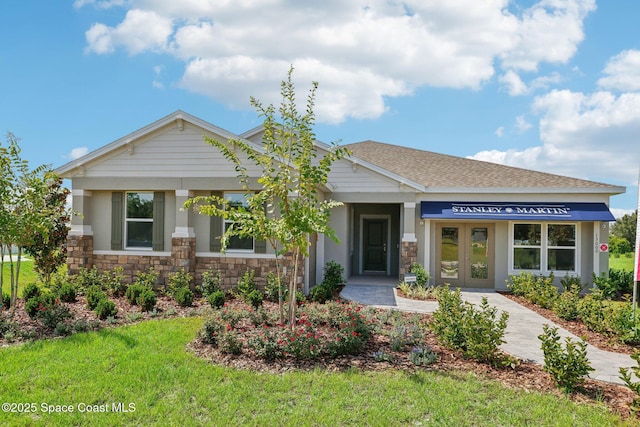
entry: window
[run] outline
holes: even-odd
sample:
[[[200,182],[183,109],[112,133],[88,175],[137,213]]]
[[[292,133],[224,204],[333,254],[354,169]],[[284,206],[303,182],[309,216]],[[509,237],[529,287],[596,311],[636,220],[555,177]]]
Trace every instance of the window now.
[[[254,251],[254,240],[250,237],[243,238],[236,236],[232,236],[229,240],[227,247],[228,250],[250,251]],[[225,198],[227,201],[227,208],[233,209],[236,208],[247,207],[247,201],[244,193],[232,192],[225,192]],[[234,222],[229,220],[225,220],[223,232],[234,225]]]
[[[129,192],[126,194],[125,235],[126,248],[152,248],[153,240],[153,193],[137,192]]]
[[[517,270],[528,270],[548,273],[552,271],[558,271],[573,272],[577,271],[577,224],[526,223],[514,223],[513,227],[512,252],[513,257],[512,269]]]

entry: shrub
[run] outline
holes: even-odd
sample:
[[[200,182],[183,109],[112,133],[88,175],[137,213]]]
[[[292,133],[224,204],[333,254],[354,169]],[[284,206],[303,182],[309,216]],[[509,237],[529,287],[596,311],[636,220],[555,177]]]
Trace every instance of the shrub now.
[[[76,301],[77,294],[75,286],[68,283],[66,283],[61,285],[57,291],[58,298],[64,302],[71,303]]]
[[[610,299],[617,296],[618,292],[617,284],[613,282],[607,274],[603,272],[600,276],[596,276],[593,272],[593,281],[597,289],[601,291],[602,295],[605,299]]]
[[[415,284],[421,288],[427,287],[430,279],[430,275],[424,268],[421,264],[417,263],[413,263],[410,268],[410,273],[416,274],[416,280]]]
[[[437,360],[437,354],[432,351],[431,347],[427,346],[419,346],[413,348],[412,352],[410,353],[409,358],[411,362],[418,366],[424,366],[432,364]]]
[[[554,277],[553,272],[549,277],[541,276],[535,276],[531,273],[521,273],[517,276],[510,276],[510,279],[507,283],[507,287],[514,295],[522,297],[533,303],[549,309],[553,308],[558,295],[558,289],[553,285]]]
[[[32,298],[35,297],[39,296],[41,294],[41,290],[36,283],[28,283],[24,288],[22,294],[24,300],[27,301]]]
[[[37,318],[40,312],[48,309],[52,307],[55,303],[55,298],[52,294],[48,293],[41,293],[32,297],[25,301],[25,310],[29,317],[33,318]]]
[[[538,337],[542,342],[542,350],[544,354],[544,370],[552,375],[555,383],[560,388],[566,393],[571,393],[580,385],[584,382],[584,376],[594,370],[588,361],[586,349],[587,345],[585,341],[574,343],[568,336],[565,340],[565,347],[563,350],[558,333],[558,329],[543,325],[543,333]]]
[[[151,267],[148,272],[138,272],[136,275],[136,279],[134,283],[138,285],[145,286],[152,289],[156,286],[158,279],[159,275],[155,272],[153,268]]]
[[[620,378],[630,390],[634,392],[636,396],[634,398],[632,403],[630,407],[631,411],[637,414],[640,410],[640,383],[634,379],[633,380],[628,368],[619,368]],[[636,350],[631,356],[632,360],[636,361],[636,366],[629,367],[636,377],[640,377],[640,352]]]
[[[333,288],[335,288],[345,282],[343,275],[344,273],[344,269],[342,265],[333,260],[331,260],[325,264],[324,270],[324,274],[323,283],[324,283]]]
[[[78,274],[73,277],[73,280],[79,289],[83,291],[91,287],[95,286],[102,287],[103,277],[98,270],[97,267],[93,267],[91,270],[81,267],[78,272]]]
[[[55,334],[59,336],[64,336],[68,335],[72,332],[72,328],[70,325],[60,322],[55,325]]]
[[[392,362],[393,358],[392,354],[388,353],[383,349],[372,353],[373,358],[378,362]]]
[[[221,289],[222,279],[222,275],[220,269],[214,272],[211,268],[203,273],[202,278],[202,282],[200,287],[200,291],[202,295],[206,298],[215,292]]]
[[[322,304],[329,300],[333,299],[333,291],[334,287],[328,284],[323,282],[323,283],[312,288],[309,295],[310,300]]]
[[[95,307],[95,311],[96,315],[99,319],[104,320],[110,317],[114,317],[117,313],[117,309],[114,302],[105,298],[99,301]]]
[[[559,281],[563,287],[564,292],[572,292],[576,294],[580,294],[585,288],[587,284],[582,282],[580,276],[571,276],[570,277],[568,273]]]
[[[208,295],[208,301],[212,308],[221,308],[224,304],[226,300],[226,297],[224,291],[220,290],[215,290],[217,291],[214,291]]]
[[[504,362],[498,355],[500,344],[505,343],[503,339],[509,315],[504,311],[496,320],[497,308],[489,306],[486,298],[482,298],[482,302],[478,310],[471,304],[462,302],[459,289],[454,292],[445,287],[438,292],[439,307],[433,314],[434,320],[431,325],[432,330],[436,333],[446,346],[463,351],[463,357],[475,359],[482,362],[488,362],[494,364]]]
[[[86,289],[85,294],[86,299],[87,303],[87,307],[91,310],[94,310],[98,304],[102,300],[106,300],[107,296],[100,286],[94,285]]]
[[[217,348],[220,337],[225,330],[224,322],[219,315],[213,315],[208,318],[205,322],[202,329],[200,330],[199,335],[201,339],[204,343],[210,344]]]
[[[253,291],[257,289],[254,278],[254,274],[255,274],[253,270],[247,270],[243,275],[238,282],[234,292],[236,296],[246,302],[246,297]]]
[[[132,305],[136,305],[139,295],[144,291],[148,289],[151,290],[150,287],[139,284],[136,283],[128,287],[125,293],[125,296],[128,302]]]
[[[182,292],[181,289],[190,289],[190,286],[193,279],[190,273],[184,271],[184,268],[179,271],[174,273],[169,274],[168,282],[169,294],[177,299],[177,295],[179,291]],[[190,303],[187,305],[191,305]]]
[[[400,322],[390,332],[389,338],[391,346],[394,351],[400,351],[407,345],[411,345],[420,344],[424,338],[424,333],[420,327],[415,323],[409,322],[410,323]]]
[[[157,299],[155,292],[150,288],[146,287],[142,287],[142,288],[136,298],[136,304],[140,307],[141,311],[152,311],[156,305]]]
[[[578,308],[580,300],[580,298],[577,292],[567,290],[562,293],[558,299],[557,299],[553,309],[555,314],[559,317],[565,320],[571,321],[577,319],[579,312]]]
[[[125,277],[123,273],[123,269],[120,265],[111,271],[111,273],[105,272],[103,275],[103,282],[106,289],[109,294],[114,297],[118,297],[124,295],[128,287],[125,281]]]
[[[239,336],[239,333],[233,330],[225,331],[219,336],[218,341],[218,348],[222,353],[236,355],[241,354],[243,346]]]
[[[278,287],[278,283],[277,276],[273,272],[269,272],[267,276],[267,284],[265,288],[265,298],[269,301],[277,303],[280,295],[281,295],[283,301],[285,301],[288,290],[288,288],[285,283],[284,278],[281,278],[280,283],[280,287],[281,291],[279,294]]]
[[[605,320],[605,314],[606,306],[601,292],[596,291],[582,298],[578,304],[578,315],[580,319],[589,330],[596,332],[603,333],[607,333],[607,326]]]
[[[177,303],[182,307],[188,307],[192,305],[194,299],[194,295],[192,291],[187,287],[180,287],[175,292],[174,297]]]
[[[635,344],[640,343],[640,328],[638,325],[638,319],[634,324],[633,304],[628,301],[617,303],[610,303],[604,315],[608,329],[613,332],[620,341],[627,344]]]
[[[10,295],[6,293],[2,293],[2,298],[1,302],[2,306],[6,309],[9,309],[10,307]]]
[[[403,282],[398,285],[398,289],[403,293],[406,298],[424,300],[432,300],[436,298],[437,287],[426,287],[416,286],[413,284]]]
[[[245,302],[250,305],[255,309],[259,307],[263,304],[263,300],[264,298],[262,292],[256,289],[256,290],[251,291],[247,296],[246,294],[246,298]]]
[[[616,288],[618,295],[632,294],[634,281],[633,280],[633,271],[618,270],[610,269],[609,272],[609,278],[612,284],[612,286]]]

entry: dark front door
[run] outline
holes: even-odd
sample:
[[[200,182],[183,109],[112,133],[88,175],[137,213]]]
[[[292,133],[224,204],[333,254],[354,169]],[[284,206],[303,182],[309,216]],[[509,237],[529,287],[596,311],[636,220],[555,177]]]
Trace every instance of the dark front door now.
[[[363,262],[364,272],[378,272],[385,273],[387,270],[387,264],[388,226],[388,219],[363,219],[363,252],[364,250]]]

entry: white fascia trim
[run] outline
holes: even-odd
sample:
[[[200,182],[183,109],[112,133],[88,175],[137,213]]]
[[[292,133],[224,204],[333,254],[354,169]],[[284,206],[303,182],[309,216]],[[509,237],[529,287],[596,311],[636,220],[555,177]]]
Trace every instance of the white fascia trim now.
[[[276,258],[275,254],[259,254],[247,252],[235,252],[229,251],[225,253],[209,252],[196,252],[196,257],[222,258],[234,258],[257,259],[274,259]]]
[[[193,191],[189,190],[180,189],[176,189],[175,192],[176,197],[193,197]]]
[[[415,209],[416,207],[416,202],[404,202],[404,208],[407,209]]]
[[[573,187],[567,188],[525,187],[527,188],[513,187],[485,187],[481,188],[469,187],[427,187],[424,192],[427,193],[457,193],[480,194],[507,194],[511,193],[530,194],[537,194],[541,193],[550,194],[607,194],[611,195],[625,193],[626,187],[595,188],[579,188]]]
[[[94,250],[93,253],[95,255],[107,255],[130,256],[149,256],[170,257],[172,252],[160,251],[153,251],[131,250]]]
[[[404,233],[402,237],[402,242],[417,242],[417,239],[415,233]]]

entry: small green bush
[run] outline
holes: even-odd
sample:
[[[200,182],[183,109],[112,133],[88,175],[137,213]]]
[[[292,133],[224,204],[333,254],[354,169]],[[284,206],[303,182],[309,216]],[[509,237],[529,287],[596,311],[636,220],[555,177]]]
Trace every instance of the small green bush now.
[[[410,268],[410,273],[416,274],[416,280],[415,285],[423,288],[427,287],[430,279],[430,275],[424,268],[421,264],[417,263],[413,263]]]
[[[246,302],[246,297],[253,291],[257,289],[255,282],[254,275],[255,274],[253,270],[247,270],[240,279],[237,284],[234,292],[236,296]]]
[[[192,305],[194,299],[194,295],[192,291],[187,287],[180,287],[175,292],[174,297],[177,303],[182,307],[188,307]]]
[[[578,319],[579,310],[578,309],[580,298],[578,294],[574,291],[567,290],[562,293],[558,299],[557,299],[553,309],[555,314],[562,319],[570,321]]]
[[[144,291],[151,288],[147,286],[141,284],[137,284],[130,285],[125,292],[125,296],[128,302],[132,305],[136,305],[139,295]]]
[[[103,275],[98,271],[97,267],[93,267],[91,270],[81,267],[76,275],[71,279],[75,283],[78,289],[84,291],[89,288],[95,286],[101,287],[104,279]]]
[[[140,307],[141,311],[145,311],[148,312],[153,310],[156,305],[157,299],[155,292],[151,288],[147,287],[142,287],[142,288],[136,298],[136,304]]]
[[[226,354],[239,355],[242,351],[243,345],[238,332],[233,330],[225,331],[219,336],[218,341],[218,348],[222,353]]]
[[[226,299],[225,292],[219,289],[210,293],[207,299],[212,308],[220,308],[224,306]]]
[[[578,304],[578,315],[580,319],[589,330],[600,333],[606,333],[608,328],[605,319],[606,305],[603,299],[602,292],[596,291],[582,298]]]
[[[57,295],[60,300],[64,302],[70,303],[75,302],[77,298],[77,294],[76,289],[74,285],[69,283],[63,283],[57,291]]]
[[[183,268],[182,270],[169,274],[168,281],[168,293],[175,298],[178,292],[182,289],[190,289],[191,283],[193,279],[190,273],[186,272]]]
[[[257,289],[252,291],[247,295],[246,294],[246,298],[245,302],[250,305],[255,309],[259,308],[263,303],[264,297],[262,293],[258,290]]]
[[[334,287],[325,283],[316,286],[311,289],[309,296],[310,300],[316,302],[323,304],[328,300],[331,300],[333,297],[333,291]]]
[[[41,290],[37,284],[33,283],[28,283],[24,288],[22,294],[23,299],[26,301],[33,298],[38,296],[41,294]]]
[[[215,312],[206,319],[202,329],[200,330],[199,335],[201,340],[205,343],[213,345],[215,347],[217,347],[220,338],[222,334],[225,330],[225,323],[220,316],[219,312]]]
[[[56,301],[54,295],[50,293],[43,292],[28,299],[25,303],[25,310],[29,317],[33,318],[37,318],[40,312],[50,309],[54,305]]]
[[[373,358],[378,362],[392,362],[393,360],[393,355],[389,353],[388,353],[383,349],[372,353]]]
[[[630,368],[635,377],[640,377],[640,351],[635,350],[631,357],[636,363],[636,366],[628,368],[619,368],[620,378],[630,390],[634,392],[635,396],[632,403],[630,407],[631,411],[636,414],[640,412],[640,382],[636,381],[629,372]]]
[[[86,289],[85,294],[86,299],[87,303],[87,308],[93,311],[101,300],[106,300],[107,296],[100,286],[97,285],[93,285]]]
[[[331,260],[325,264],[324,270],[324,274],[323,283],[324,283],[333,288],[334,288],[345,283],[345,280],[343,276],[344,272],[344,267],[335,261]]]
[[[213,269],[209,269],[203,273],[202,278],[202,282],[199,290],[203,297],[207,298],[208,296],[221,289],[222,281],[222,274],[220,270],[214,271]]]
[[[585,288],[588,284],[582,282],[580,276],[571,276],[567,273],[560,281],[564,291],[567,292],[572,292],[576,294],[580,294]]]
[[[10,295],[6,293],[2,293],[2,299],[1,303],[2,305],[5,309],[9,309],[10,307]]]
[[[269,301],[277,303],[279,300],[280,296],[284,302],[285,301],[288,290],[283,277],[280,280],[280,291],[279,293],[277,276],[274,272],[269,272],[267,276],[267,284],[265,288],[265,299]]]
[[[136,279],[134,283],[138,285],[145,286],[152,289],[156,286],[158,280],[159,274],[151,267],[148,272],[138,272],[136,275]]]
[[[46,328],[60,332],[66,330],[65,327],[61,327],[67,319],[73,318],[73,316],[70,311],[69,307],[54,300],[54,303],[41,309],[36,316]],[[58,333],[61,335],[65,335],[68,333]]]
[[[99,319],[104,320],[110,317],[115,317],[117,313],[117,309],[114,302],[105,298],[99,301],[95,307],[95,311],[96,315]]]
[[[431,347],[427,346],[419,346],[414,348],[410,354],[409,358],[411,362],[418,366],[423,366],[430,365],[436,362],[437,358],[437,354],[432,351]]]
[[[543,325],[543,333],[537,337],[542,341],[542,350],[544,354],[544,370],[551,374],[557,386],[563,390],[567,394],[572,392],[580,385],[584,382],[584,378],[589,372],[594,370],[588,361],[586,349],[587,345],[585,341],[574,343],[568,336],[565,340],[565,347],[563,350],[558,333],[558,328],[553,328],[548,325]]]
[[[123,271],[123,267],[119,266],[110,271],[112,273],[106,272],[103,275],[103,283],[109,295],[115,297],[119,297],[124,295],[128,287],[125,281],[125,277]]]

